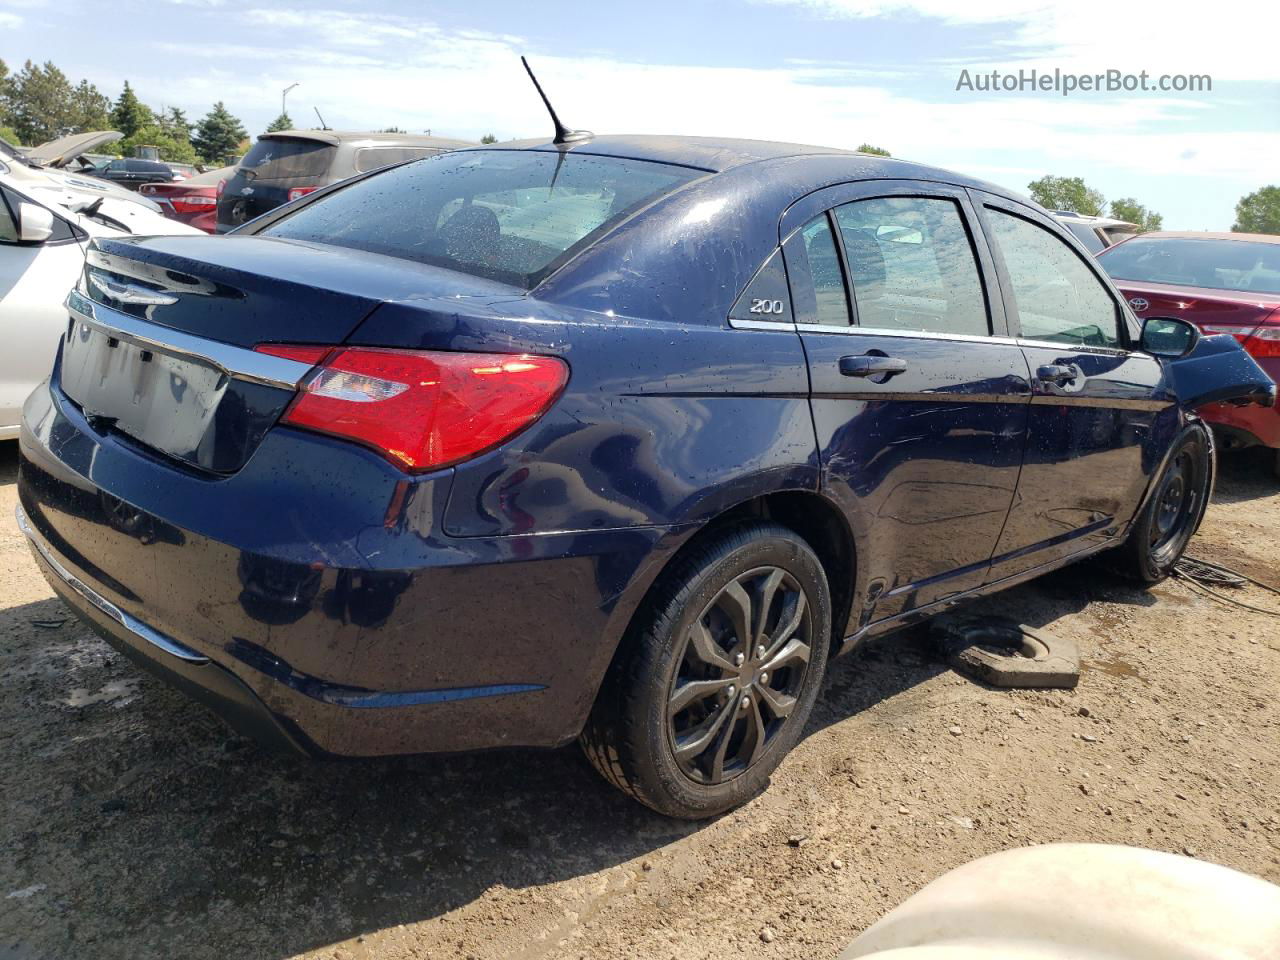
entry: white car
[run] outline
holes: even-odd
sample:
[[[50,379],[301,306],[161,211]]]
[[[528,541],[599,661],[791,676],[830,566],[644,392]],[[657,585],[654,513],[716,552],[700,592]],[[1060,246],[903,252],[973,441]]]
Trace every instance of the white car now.
[[[63,302],[83,271],[87,246],[92,238],[170,234],[204,235],[199,230],[168,219],[130,200],[69,190],[51,183],[34,186],[0,173],[0,336],[5,347],[0,353],[0,440],[17,437],[24,399],[51,370],[59,338],[68,319]]]
[[[119,140],[123,135],[114,131],[98,131],[60,138],[32,148],[16,148],[0,138],[0,176],[8,178],[16,187],[29,191],[56,190],[71,201],[86,196],[91,199],[102,196],[129,202],[156,213],[162,209],[149,199],[112,182],[88,175],[83,171],[92,167],[85,157],[86,152],[98,146]]]

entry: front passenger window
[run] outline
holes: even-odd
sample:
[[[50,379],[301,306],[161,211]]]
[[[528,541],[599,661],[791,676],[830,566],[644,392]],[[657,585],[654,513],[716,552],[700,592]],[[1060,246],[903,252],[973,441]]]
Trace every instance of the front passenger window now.
[[[1120,345],[1117,305],[1102,283],[1069,245],[1045,229],[1022,218],[988,206],[987,212],[995,244],[1004,258],[1020,321],[1022,336],[1030,339],[1084,346],[1116,347]]]
[[[18,239],[18,233],[15,219],[9,208],[5,194],[0,193],[0,242],[9,243],[16,243]]]

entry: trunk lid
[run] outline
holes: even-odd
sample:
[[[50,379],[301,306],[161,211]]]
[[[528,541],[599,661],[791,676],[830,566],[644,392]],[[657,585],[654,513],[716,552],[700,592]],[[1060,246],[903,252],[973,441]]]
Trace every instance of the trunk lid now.
[[[1139,319],[1161,316],[1179,317],[1194,323],[1208,334],[1229,333],[1243,339],[1280,306],[1280,297],[1275,295],[1228,291],[1117,279],[1115,283],[1127,299]]]
[[[82,410],[93,429],[120,433],[159,453],[200,470],[228,474],[241,468],[289,403],[308,364],[257,353],[253,348],[262,343],[339,345],[383,301],[443,297],[511,297],[511,287],[433,267],[349,250],[271,238],[191,236],[99,239],[90,247],[84,287],[70,296],[71,320],[63,339],[58,381],[63,393]]]

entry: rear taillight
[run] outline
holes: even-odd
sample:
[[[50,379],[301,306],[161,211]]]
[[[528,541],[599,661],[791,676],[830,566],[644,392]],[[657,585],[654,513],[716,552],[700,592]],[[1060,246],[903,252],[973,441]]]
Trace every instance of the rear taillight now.
[[[1243,342],[1244,349],[1255,358],[1280,357],[1280,326],[1261,326],[1256,329]]]
[[[398,467],[416,473],[458,463],[498,446],[537,420],[554,402],[568,381],[569,367],[559,358],[527,355],[438,352],[375,348],[347,348],[262,344],[259,351],[321,365],[308,376],[280,422],[351,440],[375,449]]]
[[[223,179],[218,182],[216,188],[216,197],[220,199],[225,189],[229,178],[226,179]]]
[[[1261,323],[1249,333],[1247,337],[1238,337],[1241,341],[1246,352],[1256,358],[1269,358],[1280,357],[1280,308],[1264,317]]]
[[[169,201],[177,213],[185,213],[192,214],[205,212],[216,205],[217,201],[214,197],[197,195],[188,196],[170,196]]]
[[[299,187],[291,188],[288,192],[288,201],[293,201],[301,197],[308,195],[318,189],[316,186],[310,186],[306,187]]]

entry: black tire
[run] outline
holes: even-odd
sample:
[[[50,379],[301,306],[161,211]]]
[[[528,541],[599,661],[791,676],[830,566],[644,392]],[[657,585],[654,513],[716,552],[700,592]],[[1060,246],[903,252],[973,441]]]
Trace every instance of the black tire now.
[[[1273,460],[1273,471],[1276,477],[1280,480],[1280,449],[1272,450]]]
[[[714,816],[746,802],[767,787],[771,773],[799,739],[821,685],[831,642],[831,603],[825,572],[810,546],[792,531],[771,523],[753,522],[729,528],[676,560],[651,591],[611,665],[580,740],[585,753],[604,778],[635,799],[668,816],[691,819]],[[763,632],[760,628],[760,608],[765,608]]]
[[[1210,491],[1212,443],[1204,428],[1196,426],[1188,429],[1179,437],[1151,489],[1151,493],[1134,523],[1123,546],[1116,551],[1114,567],[1123,575],[1144,584],[1153,584],[1165,579],[1182,556],[1204,513]]]

